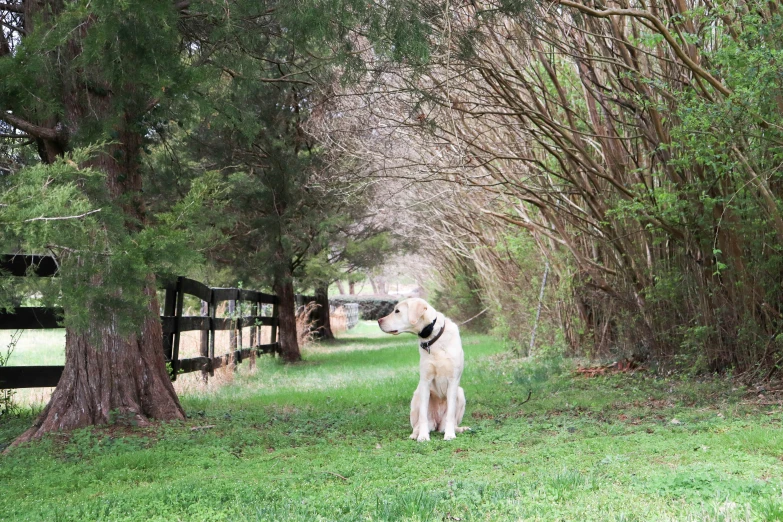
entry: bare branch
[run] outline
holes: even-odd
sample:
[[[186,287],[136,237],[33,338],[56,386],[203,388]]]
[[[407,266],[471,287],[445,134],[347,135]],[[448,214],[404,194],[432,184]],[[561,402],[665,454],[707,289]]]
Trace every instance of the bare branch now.
[[[59,140],[61,139],[61,135],[57,130],[36,125],[25,120],[17,116],[12,113],[3,111],[4,112],[0,112],[0,120],[2,120],[16,128],[30,135],[40,139]]]
[[[26,223],[30,222],[39,221],[54,221],[61,220],[80,219],[92,214],[102,211],[103,210],[99,208],[79,215],[68,216],[46,217],[42,216],[40,217],[23,220],[22,222]]]
[[[645,11],[634,9],[609,9],[597,10],[569,0],[557,0],[560,5],[571,7],[595,17],[606,18],[613,16],[619,16],[639,18],[648,20],[664,38],[678,57],[695,73],[704,79],[717,90],[726,96],[730,96],[733,92],[726,87],[716,78],[693,61],[679,45],[676,40],[668,30],[660,19]]]

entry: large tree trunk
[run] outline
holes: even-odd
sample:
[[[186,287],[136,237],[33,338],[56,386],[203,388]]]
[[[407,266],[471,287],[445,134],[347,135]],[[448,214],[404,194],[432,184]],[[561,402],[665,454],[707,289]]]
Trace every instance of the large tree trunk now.
[[[142,426],[149,424],[149,419],[184,419],[184,414],[166,370],[162,346],[162,327],[157,317],[158,305],[153,287],[148,287],[146,292],[150,299],[150,317],[144,321],[140,334],[123,335],[116,333],[116,321],[111,324],[95,323],[86,333],[66,329],[66,360],[63,374],[48,404],[32,427],[15,441],[14,445],[39,437],[47,432],[73,429],[86,426],[118,422]]]
[[[316,303],[319,305],[316,310],[318,317],[317,323],[318,327],[318,334],[319,338],[324,339],[331,340],[335,338],[331,327],[330,318],[330,309],[328,295],[328,285],[316,287],[315,294]]]
[[[278,336],[281,349],[281,356],[285,362],[296,362],[301,360],[301,355],[297,336],[295,307],[296,307],[293,283],[290,277],[282,277],[277,280],[274,285],[274,290],[279,300],[278,308],[279,320]]]

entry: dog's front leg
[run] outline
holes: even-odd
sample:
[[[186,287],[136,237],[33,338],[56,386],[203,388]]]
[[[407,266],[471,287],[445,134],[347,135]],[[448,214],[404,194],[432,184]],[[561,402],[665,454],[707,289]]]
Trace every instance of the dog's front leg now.
[[[453,379],[448,381],[447,392],[447,406],[446,415],[444,423],[444,440],[452,440],[456,438],[455,432],[456,422],[457,397],[459,388],[459,379]]]
[[[429,434],[430,430],[428,408],[429,410],[430,392],[430,381],[426,380],[420,380],[417,392],[419,397],[418,435],[416,439],[418,442],[429,441],[430,437]],[[415,428],[413,432],[417,432]]]

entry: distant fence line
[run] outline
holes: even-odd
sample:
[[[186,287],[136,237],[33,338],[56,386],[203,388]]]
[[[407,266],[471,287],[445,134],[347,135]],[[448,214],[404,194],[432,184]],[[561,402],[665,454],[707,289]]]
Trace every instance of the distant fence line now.
[[[281,353],[278,340],[279,314],[277,296],[257,291],[238,288],[212,288],[197,281],[179,276],[176,281],[165,286],[162,322],[165,359],[170,364],[172,380],[179,374],[200,371],[211,374],[215,369],[231,364],[238,364],[254,355]],[[0,388],[56,387],[63,370],[63,366],[2,366],[0,370]],[[63,328],[59,323],[63,310],[40,307],[16,307],[13,314],[0,314],[0,329],[40,329]],[[55,259],[49,256],[0,255],[0,268],[5,276],[23,277],[29,275],[44,277],[56,276],[58,267]],[[180,359],[179,352],[181,333],[188,331],[202,331],[199,357]],[[237,348],[226,354],[215,356],[215,331],[233,331],[231,346]],[[201,299],[203,316],[183,316],[184,300],[187,295]],[[221,318],[216,317],[218,305],[228,301],[231,317]],[[270,344],[260,344],[262,326],[271,327]],[[249,328],[249,347],[243,348],[243,328]],[[297,295],[297,304],[314,301],[314,297]],[[271,304],[271,315],[264,315],[265,306]],[[35,267],[35,273],[30,273],[30,267]]]

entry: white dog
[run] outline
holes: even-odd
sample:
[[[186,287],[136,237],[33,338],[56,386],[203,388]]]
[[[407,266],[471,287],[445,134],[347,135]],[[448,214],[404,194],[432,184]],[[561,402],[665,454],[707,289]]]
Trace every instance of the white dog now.
[[[435,430],[444,433],[444,440],[452,440],[459,433],[470,429],[459,426],[464,414],[466,401],[463,389],[459,385],[464,366],[464,355],[457,325],[419,298],[411,298],[398,303],[392,313],[378,321],[381,330],[387,333],[396,334],[408,332],[417,334],[420,338],[420,379],[411,403],[410,420],[413,431],[410,438],[420,442],[430,440],[430,431]]]

